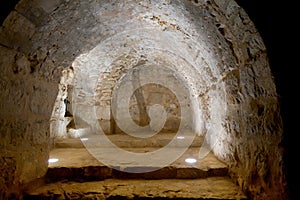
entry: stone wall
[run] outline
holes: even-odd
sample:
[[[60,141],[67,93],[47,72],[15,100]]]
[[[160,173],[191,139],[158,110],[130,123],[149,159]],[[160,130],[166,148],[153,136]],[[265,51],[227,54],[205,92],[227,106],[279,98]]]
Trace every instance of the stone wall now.
[[[50,146],[49,135],[49,121],[54,99],[56,95],[56,85],[39,77],[39,71],[34,69],[36,65],[31,59],[22,53],[11,48],[0,46],[0,53],[1,84],[0,91],[1,98],[0,109],[0,129],[1,139],[0,144],[1,150],[0,157],[1,161],[0,194],[1,199],[6,199],[8,194],[15,195],[23,185],[28,183],[35,179],[43,176],[46,172]]]
[[[68,129],[68,125],[70,124],[73,119],[72,114],[73,113],[72,108],[72,90],[73,86],[74,76],[73,68],[68,68],[62,71],[62,76],[59,83],[58,88],[58,94],[55,101],[51,116],[50,123],[50,139],[54,147],[55,140],[65,138],[71,137],[69,134]]]
[[[194,110],[191,114],[192,128],[197,134],[205,136],[208,147],[221,159],[229,165],[232,178],[254,199],[285,199],[285,178],[283,174],[281,141],[282,137],[282,126],[276,90],[269,65],[265,47],[261,38],[248,16],[233,0],[193,1],[166,0],[162,1],[109,1],[21,0],[5,21],[0,29],[1,57],[1,89],[0,119],[1,125],[1,160],[5,164],[0,167],[3,173],[0,178],[0,188],[3,197],[12,192],[15,186],[22,185],[42,176],[46,172],[50,141],[50,121],[56,100],[60,99],[59,86],[63,70],[72,67],[74,71],[73,111],[79,128],[84,126],[97,127],[99,110],[109,110],[109,107],[101,107],[103,102],[108,103],[111,90],[126,73],[145,60],[149,65],[172,70],[175,75],[168,80],[180,80],[188,90],[190,106]],[[159,78],[155,82],[162,82],[162,86],[177,92],[176,88]],[[131,99],[131,114],[134,113],[135,100]],[[110,119],[108,111],[104,111],[104,120]],[[119,74],[114,80],[114,71]],[[180,98],[179,103],[185,102]],[[148,86],[151,91],[153,86]]]
[[[119,70],[113,70],[110,72],[104,72],[109,75],[102,74],[102,79],[97,86],[95,95],[96,97],[96,115],[102,130],[107,134],[121,133],[123,132],[115,121],[120,121],[126,126],[130,126],[129,120],[133,120],[136,125],[141,126],[154,125],[153,119],[149,118],[149,110],[152,106],[161,105],[166,112],[166,120],[163,127],[159,131],[164,133],[169,132],[177,133],[181,124],[183,131],[193,131],[193,118],[190,99],[190,93],[184,82],[177,77],[175,72],[165,68],[151,66],[147,66],[145,60],[143,65],[134,66],[132,69],[124,69],[120,66]],[[128,100],[128,106],[124,105],[124,101],[113,99],[115,93],[119,92],[129,93]],[[122,112],[116,120],[113,112],[112,111],[112,101],[119,101],[114,104],[116,112]],[[176,89],[177,93],[160,84],[162,82],[168,82],[168,87],[179,87]],[[181,116],[181,109],[188,110],[189,115],[185,116]],[[183,95],[181,103],[177,98],[178,95]],[[126,87],[121,87],[123,85],[129,85]],[[163,117],[158,114],[158,118]],[[130,111],[127,113],[126,109]]]

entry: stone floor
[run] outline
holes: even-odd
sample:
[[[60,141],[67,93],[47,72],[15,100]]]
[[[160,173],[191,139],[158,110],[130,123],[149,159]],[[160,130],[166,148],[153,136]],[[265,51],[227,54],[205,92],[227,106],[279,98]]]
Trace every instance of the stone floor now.
[[[113,165],[113,167],[103,164],[110,160],[101,160],[101,162],[93,156],[96,152],[107,153],[111,154],[115,149],[100,143],[92,143],[93,147],[92,151],[86,148],[86,143],[79,139],[66,139],[56,142],[56,147],[50,152],[50,158],[59,160],[54,163],[49,163],[49,167],[43,184],[38,187],[32,188],[25,192],[24,200],[45,199],[134,199],[248,199],[229,178],[227,172],[227,166],[216,158],[211,152],[205,157],[193,163],[187,163],[186,158],[197,158],[203,139],[202,137],[197,136],[187,150],[173,162],[165,166],[161,166],[157,165],[157,161],[151,166],[138,166],[137,163],[127,163],[126,170],[120,166]],[[173,134],[161,134],[161,135],[145,139],[132,138],[125,135],[111,135],[107,137],[120,148],[126,151],[137,153],[154,152],[168,144],[171,138],[175,138]],[[175,142],[170,148],[170,152],[174,150],[182,147],[182,142]],[[109,157],[104,159],[120,159],[117,154],[116,157]],[[92,136],[87,139],[93,141],[97,140]]]

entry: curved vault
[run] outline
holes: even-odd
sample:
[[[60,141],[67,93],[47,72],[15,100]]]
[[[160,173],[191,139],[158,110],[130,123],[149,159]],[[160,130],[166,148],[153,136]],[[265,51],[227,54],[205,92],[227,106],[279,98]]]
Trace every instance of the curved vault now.
[[[275,183],[276,177],[282,179],[282,166],[279,145],[281,138],[281,125],[278,113],[278,101],[263,42],[247,15],[233,0],[197,1],[112,1],[68,1],[62,3],[41,1],[36,5],[24,0],[17,7],[11,18],[22,19],[28,17],[30,27],[34,27],[37,31],[29,32],[24,36],[30,38],[30,45],[20,45],[20,41],[10,44],[7,39],[7,46],[19,45],[19,50],[36,56],[41,65],[41,77],[50,82],[56,80],[45,72],[48,68],[55,76],[64,68],[74,74],[74,79],[65,81],[63,76],[60,85],[61,89],[52,114],[53,124],[62,118],[61,113],[54,113],[62,107],[66,92],[63,88],[69,85],[74,89],[73,98],[73,110],[77,118],[84,119],[93,131],[95,115],[95,98],[108,83],[106,78],[112,78],[112,89],[129,71],[138,67],[142,69],[158,69],[159,74],[150,74],[147,78],[154,76],[163,82],[164,69],[168,71],[165,75],[170,75],[170,80],[176,80],[183,84],[181,89],[187,97],[193,112],[188,117],[193,122],[189,125],[197,134],[206,136],[207,143],[216,156],[228,163],[232,177],[246,190],[251,192],[261,188],[270,196],[275,187],[279,194],[284,190],[282,185]],[[37,10],[27,10],[24,5],[38,6]],[[66,13],[72,13],[70,18]],[[37,16],[42,18],[37,22]]]
[[[141,1],[137,6],[133,6],[129,3],[101,4],[92,8],[92,13],[100,27],[100,32],[102,36],[93,48],[78,56],[73,63],[75,78],[73,102],[75,114],[78,119],[85,119],[87,124],[94,130],[98,122],[97,109],[95,112],[95,96],[100,95],[97,91],[106,86],[105,81],[110,78],[112,84],[107,93],[112,93],[114,85],[129,71],[141,65],[146,68],[153,66],[170,69],[180,82],[188,88],[189,98],[193,112],[189,116],[192,122],[191,127],[198,135],[205,135],[208,146],[218,157],[234,166],[233,171],[239,168],[237,162],[245,162],[244,169],[239,172],[244,174],[261,173],[259,177],[268,171],[266,164],[258,164],[263,168],[256,172],[256,161],[248,163],[248,159],[258,159],[257,155],[250,153],[252,151],[257,151],[269,158],[267,151],[262,144],[265,139],[276,145],[281,140],[271,134],[277,127],[271,120],[276,119],[277,100],[275,87],[268,64],[264,44],[255,28],[244,12],[232,1],[216,2],[212,3],[205,1],[196,3],[192,2],[179,1],[149,2]],[[253,147],[251,143],[261,143],[262,147]],[[151,76],[162,77],[161,73],[152,73]],[[110,105],[99,110],[110,110]],[[248,182],[238,178],[241,184]],[[270,112],[274,114],[266,116]],[[110,119],[110,113],[106,117]],[[247,157],[249,153],[251,158]]]

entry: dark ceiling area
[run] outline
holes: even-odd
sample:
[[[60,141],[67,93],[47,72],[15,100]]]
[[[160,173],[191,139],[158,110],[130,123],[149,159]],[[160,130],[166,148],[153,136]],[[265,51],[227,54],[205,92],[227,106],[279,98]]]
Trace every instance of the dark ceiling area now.
[[[10,11],[14,9],[15,5],[20,1],[18,0],[1,0],[0,3],[0,21],[2,25],[3,20],[6,18]]]

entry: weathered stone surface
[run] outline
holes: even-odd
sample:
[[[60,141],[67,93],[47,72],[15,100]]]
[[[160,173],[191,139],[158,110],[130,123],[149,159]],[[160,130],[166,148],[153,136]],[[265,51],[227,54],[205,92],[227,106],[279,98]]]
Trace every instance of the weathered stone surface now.
[[[78,139],[64,139],[56,143],[56,148],[51,151],[49,158],[58,159],[58,162],[53,163],[49,163],[49,167],[47,172],[46,179],[50,181],[67,180],[72,181],[81,181],[100,180],[109,178],[124,179],[170,179],[174,178],[181,179],[195,179],[216,176],[228,176],[228,170],[226,165],[218,160],[211,152],[205,158],[198,160],[196,164],[187,164],[185,161],[186,158],[191,157],[197,158],[203,137],[197,136],[194,141],[194,144],[177,160],[170,165],[166,166],[160,166],[160,163],[154,163],[150,166],[137,166],[133,163],[127,165],[125,169],[122,165],[116,165],[112,168],[104,163],[110,162],[106,160],[99,160],[90,153],[88,149],[85,148],[83,143]],[[163,147],[168,144],[170,139],[174,139],[174,134],[169,134],[163,133],[156,136],[150,140],[146,141],[137,138],[133,138],[125,135],[109,135],[110,140],[120,148],[126,151],[133,152],[151,152]],[[104,145],[97,146],[93,146],[93,153],[97,148],[99,152],[107,151],[107,148],[112,148]],[[176,143],[173,148],[182,148],[182,145],[179,140],[177,145]],[[89,140],[94,140],[98,138],[89,138]],[[113,148],[111,152],[116,151]],[[170,149],[170,153],[174,150]]]
[[[116,145],[121,148],[140,148],[140,149],[149,147],[152,148],[160,148],[165,146],[172,140],[177,138],[177,142],[173,145],[179,147],[184,147],[185,143],[182,142],[175,133],[160,133],[148,138],[143,138],[133,137],[129,135],[123,134],[106,135],[100,136],[96,136],[90,135],[90,139],[95,140],[101,140],[93,145],[93,147],[97,147],[99,148],[108,146],[103,142],[102,144],[101,139],[102,137],[106,137],[112,142]],[[85,138],[83,137],[80,138],[71,138],[57,139],[56,142],[55,147],[59,149],[60,148],[84,148],[84,145],[81,140]],[[200,147],[203,142],[204,137],[200,136],[190,135],[188,137],[192,137],[194,138],[190,146],[191,147]]]
[[[206,137],[206,143],[216,156],[228,163],[230,174],[243,189],[252,195],[254,199],[286,199],[285,178],[283,174],[281,143],[283,130],[276,91],[267,59],[266,50],[262,40],[248,16],[233,0],[197,1],[118,1],[114,2],[103,0],[98,1],[22,0],[4,22],[0,30],[0,74],[0,91],[1,135],[3,135],[1,157],[5,158],[4,172],[0,188],[5,198],[9,186],[25,183],[43,175],[47,168],[47,158],[49,154],[50,120],[56,108],[55,101],[60,98],[58,108],[62,108],[58,113],[64,113],[60,82],[63,70],[72,67],[74,71],[75,82],[65,84],[74,88],[73,106],[80,111],[78,115],[73,116],[78,125],[87,132],[97,132],[99,127],[95,106],[110,106],[110,95],[117,82],[131,69],[142,66],[145,61],[150,65],[171,69],[173,77],[178,78],[186,90],[179,87],[181,92],[188,92],[189,101],[180,101],[192,110],[181,116],[191,118],[193,132]],[[157,82],[161,81],[165,87],[171,78],[154,70],[147,75]],[[61,124],[57,117],[55,126],[64,129],[51,129],[51,136],[61,136],[60,130],[65,130],[66,124]],[[16,170],[12,178],[4,181],[11,168]],[[169,125],[175,123],[177,118],[171,118]],[[95,101],[95,96],[101,96],[101,102]],[[107,123],[105,129],[114,132]],[[106,112],[104,120],[111,120]],[[172,84],[167,88],[176,87]]]
[[[31,42],[31,38],[32,38],[36,30],[35,26],[30,20],[19,13],[15,11],[12,11],[3,23],[3,24],[0,30],[0,40],[2,45],[12,48],[16,49],[20,49],[22,52],[26,52],[26,53],[30,52],[32,44]]]
[[[125,180],[109,179],[102,181],[80,183],[76,182],[65,183],[61,182],[53,184],[49,184],[28,192],[25,196],[25,200],[46,199],[115,199],[200,199],[211,199],[234,200],[244,200],[248,199],[231,181],[229,178],[223,177],[212,177],[212,178],[193,180],[172,179],[164,180]]]

